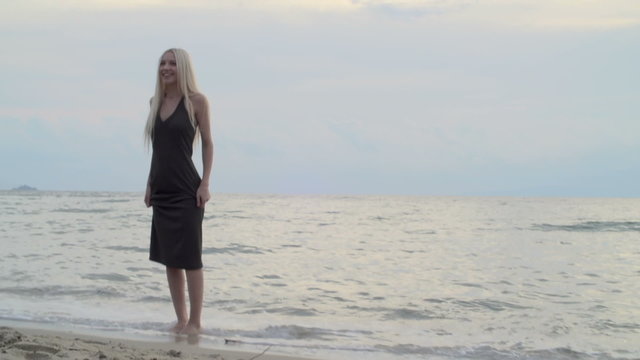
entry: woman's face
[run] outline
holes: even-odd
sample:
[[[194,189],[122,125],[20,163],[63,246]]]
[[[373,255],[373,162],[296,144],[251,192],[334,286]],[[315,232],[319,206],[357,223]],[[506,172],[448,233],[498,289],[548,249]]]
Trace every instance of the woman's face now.
[[[168,51],[163,54],[160,61],[159,72],[161,81],[164,85],[175,84],[177,81],[177,76],[176,59],[174,53],[170,51]]]

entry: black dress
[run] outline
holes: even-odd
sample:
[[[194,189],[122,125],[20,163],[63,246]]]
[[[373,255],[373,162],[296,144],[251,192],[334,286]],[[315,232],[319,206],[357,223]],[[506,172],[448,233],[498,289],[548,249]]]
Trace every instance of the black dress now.
[[[180,101],[173,114],[163,121],[158,114],[153,131],[152,145],[153,151],[149,181],[151,192],[150,201],[153,208],[150,248],[150,260],[158,262],[170,267],[186,269],[202,269],[202,223],[205,209],[197,207],[196,191],[202,181],[192,161],[193,143],[195,131],[190,122],[183,97]]]

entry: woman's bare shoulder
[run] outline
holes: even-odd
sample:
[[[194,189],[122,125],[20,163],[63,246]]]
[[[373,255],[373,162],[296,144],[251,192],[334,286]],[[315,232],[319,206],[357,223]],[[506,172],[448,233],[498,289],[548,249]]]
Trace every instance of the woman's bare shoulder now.
[[[193,93],[188,96],[191,101],[195,106],[205,106],[209,103],[205,95],[201,93]]]

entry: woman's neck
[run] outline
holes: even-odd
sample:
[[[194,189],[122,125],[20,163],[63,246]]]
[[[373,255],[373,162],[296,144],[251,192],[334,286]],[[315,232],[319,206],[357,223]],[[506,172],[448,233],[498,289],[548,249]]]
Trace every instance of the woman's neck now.
[[[167,98],[177,98],[182,97],[182,93],[179,88],[175,85],[170,85],[164,88],[164,97]]]

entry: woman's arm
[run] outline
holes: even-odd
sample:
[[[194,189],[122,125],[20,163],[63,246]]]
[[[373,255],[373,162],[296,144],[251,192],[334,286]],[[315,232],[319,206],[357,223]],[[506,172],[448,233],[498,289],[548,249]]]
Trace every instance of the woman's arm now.
[[[150,185],[148,180],[146,187],[144,199],[144,202],[147,208],[151,206],[150,198],[151,196],[151,190]]]
[[[144,202],[147,208],[151,206],[150,199],[151,194],[150,183],[151,171],[151,167],[149,170],[149,174],[147,180],[145,194],[144,198]],[[149,99],[150,106],[152,105],[153,97]]]
[[[209,190],[210,180],[214,157],[214,146],[211,133],[211,123],[209,113],[209,105],[205,96],[201,94],[195,94],[190,97],[195,110],[195,114],[201,137],[203,170],[201,183],[197,191],[197,207],[204,207],[206,202],[210,199],[210,194]]]

